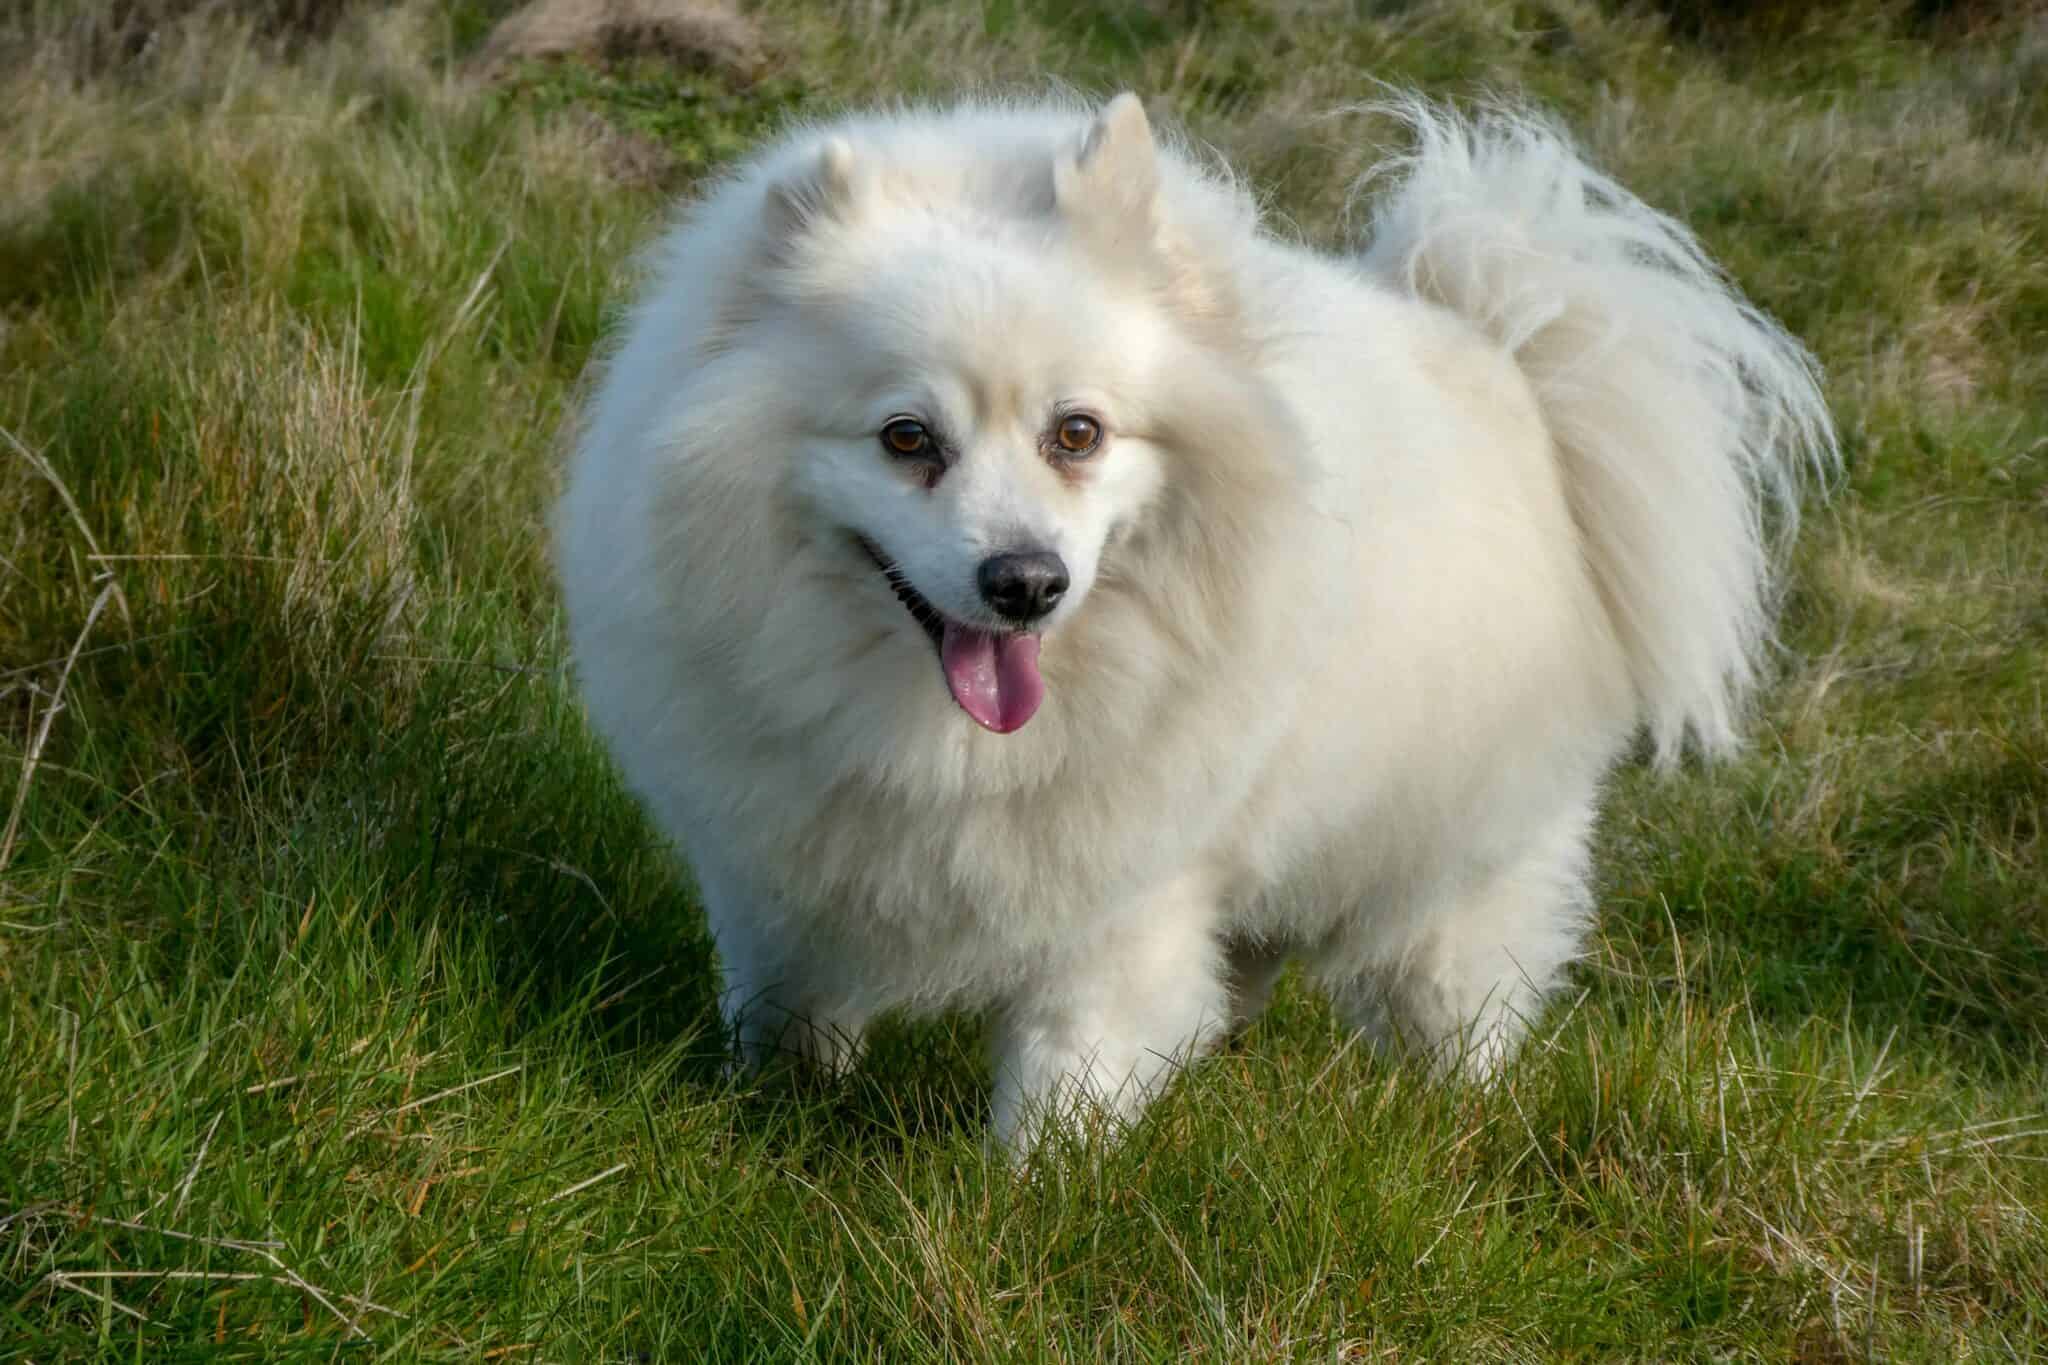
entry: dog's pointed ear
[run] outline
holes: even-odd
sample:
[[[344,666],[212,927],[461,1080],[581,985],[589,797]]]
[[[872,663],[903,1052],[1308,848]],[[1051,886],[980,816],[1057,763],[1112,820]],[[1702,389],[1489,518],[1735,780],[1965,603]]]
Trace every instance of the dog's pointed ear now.
[[[827,140],[806,167],[769,186],[763,216],[770,241],[786,241],[798,235],[819,219],[845,216],[859,196],[863,180],[862,169],[851,146],[842,138],[836,137]]]
[[[1094,234],[1125,244],[1139,244],[1151,240],[1159,179],[1157,146],[1141,101],[1134,93],[1125,92],[1112,99],[1100,112],[1074,150],[1060,155],[1054,165],[1054,196],[1061,214],[1072,222],[1089,224]]]

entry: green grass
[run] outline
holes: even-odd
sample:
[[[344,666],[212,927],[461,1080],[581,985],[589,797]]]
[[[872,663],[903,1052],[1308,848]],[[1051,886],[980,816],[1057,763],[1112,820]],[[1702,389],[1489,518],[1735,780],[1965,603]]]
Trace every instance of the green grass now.
[[[769,67],[749,77],[649,65],[525,67],[486,87],[464,61],[504,3],[356,14],[329,36],[168,25],[138,58],[105,40],[123,6],[36,0],[0,17],[0,1008],[0,1359],[630,1359],[2041,1358],[2048,1348],[2048,173],[2048,29],[1972,5],[1692,6],[1415,0],[1349,5],[992,0],[977,6],[759,7]],[[1593,957],[1500,1090],[1445,1088],[1351,1048],[1320,1001],[1291,986],[1242,1047],[1191,1072],[1121,1147],[1063,1152],[1024,1182],[983,1154],[985,1066],[974,1021],[892,1028],[848,1080],[727,1080],[715,1024],[713,954],[688,886],[586,732],[568,682],[543,530],[561,421],[663,202],[788,118],[871,98],[1052,74],[1093,89],[1143,88],[1250,171],[1300,233],[1340,241],[1347,185],[1385,130],[1319,112],[1371,96],[1374,77],[1543,98],[1645,196],[1691,220],[1751,292],[1817,347],[1845,433],[1850,476],[1801,537],[1782,668],[1744,761],[1667,780],[1622,772],[1604,829],[1602,927]]]

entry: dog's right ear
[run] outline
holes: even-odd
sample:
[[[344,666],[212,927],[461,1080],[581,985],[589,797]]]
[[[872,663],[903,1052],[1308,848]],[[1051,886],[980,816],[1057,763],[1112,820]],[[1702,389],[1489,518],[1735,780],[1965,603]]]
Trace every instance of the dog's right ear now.
[[[1054,167],[1054,196],[1061,214],[1105,248],[1124,251],[1149,247],[1154,235],[1159,174],[1157,146],[1142,104],[1135,94],[1126,91],[1108,102],[1072,151],[1057,157]]]
[[[770,241],[788,242],[822,219],[844,217],[858,196],[862,179],[861,168],[850,145],[843,138],[833,137],[825,142],[809,165],[769,187],[764,208],[764,224]]]

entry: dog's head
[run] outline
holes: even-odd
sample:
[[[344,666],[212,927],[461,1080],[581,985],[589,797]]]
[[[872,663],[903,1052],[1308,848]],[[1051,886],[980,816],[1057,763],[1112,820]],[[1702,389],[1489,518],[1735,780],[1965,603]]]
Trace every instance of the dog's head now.
[[[1040,644],[1086,610],[1107,550],[1159,497],[1168,470],[1160,439],[1188,293],[1159,222],[1160,156],[1140,102],[1125,94],[1057,144],[1019,137],[1009,146],[919,149],[916,140],[828,140],[767,189],[761,208],[766,247],[747,322],[766,331],[791,398],[802,404],[791,480],[810,530],[861,563],[860,608],[885,611],[907,647],[934,650],[954,700],[983,727],[1005,733],[1025,725],[1041,702]]]

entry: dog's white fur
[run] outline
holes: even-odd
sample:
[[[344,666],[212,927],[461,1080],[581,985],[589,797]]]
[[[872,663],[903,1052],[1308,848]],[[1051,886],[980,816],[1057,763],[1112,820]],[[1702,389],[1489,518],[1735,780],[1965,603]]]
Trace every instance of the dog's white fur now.
[[[1502,109],[1467,118],[1416,100],[1397,104],[1415,149],[1388,169],[1364,254],[1333,258],[1275,238],[1228,174],[1155,136],[1135,98],[1093,112],[1065,104],[985,103],[867,115],[792,133],[697,202],[653,254],[652,279],[587,413],[556,527],[573,644],[591,714],[632,784],[692,864],[723,959],[732,1018],[752,1053],[786,1042],[843,1061],[877,1011],[993,1006],[997,1022],[996,1130],[1017,1145],[1071,1099],[1129,1117],[1183,1060],[1260,1006],[1279,966],[1297,959],[1369,1036],[1491,1072],[1579,949],[1588,921],[1588,840],[1602,777],[1645,726],[1659,756],[1728,747],[1770,629],[1773,503],[1789,511],[1803,470],[1833,459],[1833,434],[1807,353],[1737,295],[1684,229],[1587,167],[1553,125]],[[873,541],[945,615],[976,621],[975,565],[1016,543],[1057,549],[1074,581],[1043,635],[1044,709],[1016,734],[986,733],[949,700],[934,649],[854,538]],[[935,483],[883,452],[875,432],[906,411],[954,432],[957,459]],[[1077,406],[1103,419],[1103,450],[1065,465],[1041,448],[1046,417]]]

